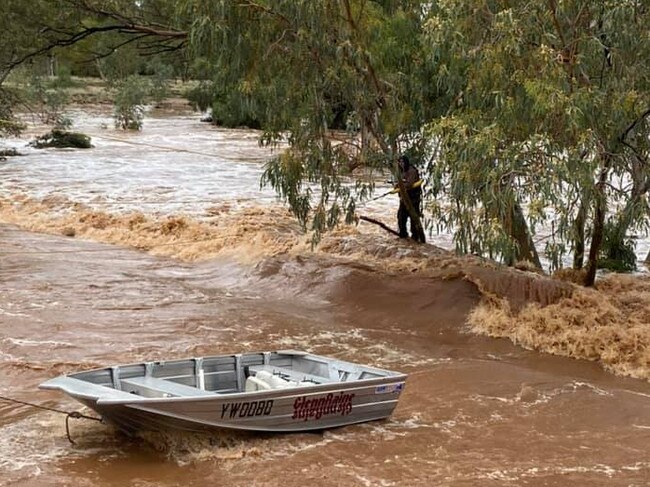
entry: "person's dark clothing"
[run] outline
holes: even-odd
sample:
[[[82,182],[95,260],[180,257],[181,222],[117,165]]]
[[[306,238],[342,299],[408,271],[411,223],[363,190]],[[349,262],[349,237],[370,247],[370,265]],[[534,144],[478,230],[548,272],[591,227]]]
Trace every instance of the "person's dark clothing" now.
[[[407,194],[413,207],[419,216],[421,216],[421,199],[422,191],[420,187],[412,187],[420,178],[419,173],[415,167],[409,165],[404,167],[401,176],[403,182],[407,189]],[[407,226],[407,222],[410,218],[410,223],[411,237],[416,240],[423,241],[423,231],[417,229],[413,219],[411,219],[403,196],[400,194],[400,203],[397,216],[398,220],[399,234],[401,238],[408,238]]]

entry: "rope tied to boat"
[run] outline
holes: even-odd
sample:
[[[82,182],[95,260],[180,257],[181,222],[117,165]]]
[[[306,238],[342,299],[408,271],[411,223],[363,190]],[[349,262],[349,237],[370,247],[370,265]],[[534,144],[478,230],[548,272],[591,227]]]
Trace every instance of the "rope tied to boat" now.
[[[0,400],[24,405],[39,409],[50,411],[66,415],[65,421],[66,435],[70,443],[74,445],[75,443],[71,436],[69,422],[70,418],[77,419],[86,419],[100,422],[104,422],[102,419],[84,414],[78,411],[68,411],[43,405],[20,400],[1,395],[0,396]]]

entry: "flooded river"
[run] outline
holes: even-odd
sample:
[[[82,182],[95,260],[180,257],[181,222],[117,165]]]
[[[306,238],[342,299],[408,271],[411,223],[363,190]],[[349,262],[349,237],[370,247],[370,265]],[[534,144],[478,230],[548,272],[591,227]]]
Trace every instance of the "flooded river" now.
[[[268,190],[258,190],[262,163],[269,154],[249,131],[219,131],[188,116],[147,118],[143,134],[125,135],[101,128],[101,115],[84,119],[82,129],[100,135],[92,152],[44,150],[2,163],[2,222],[0,232],[0,394],[65,410],[81,409],[78,404],[58,393],[37,391],[38,383],[62,373],[119,363],[260,350],[295,348],[408,373],[407,386],[391,419],[317,433],[284,435],[186,434],[123,436],[106,425],[85,420],[70,420],[74,446],[66,440],[64,415],[0,401],[0,484],[22,486],[350,485],[371,486],[578,485],[641,486],[650,484],[650,382],[617,376],[604,370],[598,363],[548,355],[515,346],[512,341],[471,334],[466,320],[486,291],[459,273],[422,272],[389,263],[414,262],[415,246],[398,242],[369,228],[360,236],[342,229],[324,250],[314,252]],[[372,210],[383,216],[395,210],[388,200]],[[431,249],[431,254],[446,260],[444,252]],[[192,152],[165,150],[184,147]]]

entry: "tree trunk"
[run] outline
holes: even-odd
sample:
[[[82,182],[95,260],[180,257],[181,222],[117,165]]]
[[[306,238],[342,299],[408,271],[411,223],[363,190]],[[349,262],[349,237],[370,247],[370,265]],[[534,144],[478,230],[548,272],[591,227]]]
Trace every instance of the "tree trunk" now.
[[[54,77],[56,73],[56,60],[55,55],[51,54],[47,56],[47,62],[48,76],[50,77]]]
[[[597,267],[597,263],[600,250],[602,244],[604,229],[604,222],[606,211],[606,204],[605,185],[607,180],[610,161],[610,156],[604,156],[605,162],[600,174],[598,182],[595,189],[595,205],[593,231],[592,236],[586,272],[585,285],[589,287],[594,286]]]
[[[583,196],[576,218],[573,225],[575,246],[574,252],[573,265],[573,269],[582,269],[584,264],[585,238],[585,226],[587,207],[586,197]]]
[[[97,69],[99,76],[102,81],[106,81],[106,77],[102,69],[101,63],[99,59],[98,59],[96,60],[95,61],[96,69]]]
[[[361,128],[361,148],[362,160],[366,155],[370,147],[370,136],[369,131],[366,125],[362,123]]]
[[[645,262],[646,266],[650,267],[650,252],[649,250],[647,257],[646,256]]]
[[[608,255],[608,258],[616,260],[619,256],[613,254],[617,248],[623,247],[627,232],[634,219],[635,207],[641,204],[642,198],[650,189],[650,177],[642,183],[635,181],[632,190],[631,195],[618,219],[613,235],[616,239],[616,241],[611,248],[612,255]]]
[[[517,243],[517,247],[516,254],[505,260],[508,266],[513,266],[519,261],[526,261],[531,263],[538,269],[542,268],[538,253],[529,230],[527,222],[521,206],[514,196],[510,196],[510,201],[506,202],[507,207],[502,210],[501,206],[495,203],[489,205],[489,212],[497,218],[508,235],[512,239]],[[504,187],[501,191],[507,191]]]
[[[512,204],[510,213],[511,223],[509,227],[511,237],[517,242],[518,248],[516,256],[516,261],[527,261],[532,263],[538,269],[542,268],[538,253],[529,230],[523,211],[519,202],[516,201]]]

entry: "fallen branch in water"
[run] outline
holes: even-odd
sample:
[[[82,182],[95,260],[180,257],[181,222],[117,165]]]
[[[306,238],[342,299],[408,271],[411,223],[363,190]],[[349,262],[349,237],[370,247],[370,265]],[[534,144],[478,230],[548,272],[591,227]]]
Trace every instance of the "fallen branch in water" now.
[[[360,216],[359,219],[379,226],[388,232],[394,235],[400,237],[399,233],[394,230],[383,223],[375,219],[368,217],[364,216]]]

